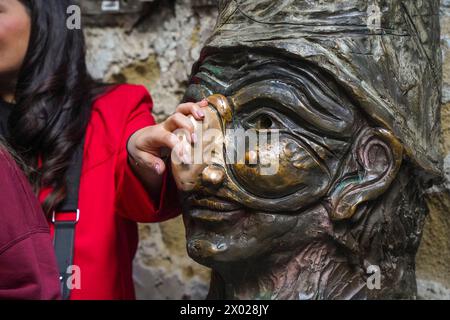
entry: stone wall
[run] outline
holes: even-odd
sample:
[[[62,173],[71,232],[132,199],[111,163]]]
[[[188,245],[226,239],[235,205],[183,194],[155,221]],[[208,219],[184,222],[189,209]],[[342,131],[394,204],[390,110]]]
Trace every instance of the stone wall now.
[[[159,121],[172,112],[182,97],[193,62],[198,58],[202,45],[210,33],[215,23],[216,9],[207,7],[194,10],[190,0],[177,0],[172,4],[164,4],[158,7],[142,22],[132,29],[116,27],[103,28],[85,27],[88,46],[88,61],[91,72],[95,78],[111,81],[144,84],[152,94],[155,104],[154,113]],[[166,223],[140,226],[140,243],[135,262],[135,280],[138,299],[203,299],[207,292],[209,271],[191,260],[186,255],[183,224],[181,218]],[[419,295],[423,298],[450,298],[450,94],[450,0],[442,0],[442,37],[444,64],[444,86],[442,123],[444,138],[442,150],[446,156],[446,165],[447,183],[430,190],[427,195],[431,211],[427,223],[421,247],[417,259],[417,273],[419,280]]]

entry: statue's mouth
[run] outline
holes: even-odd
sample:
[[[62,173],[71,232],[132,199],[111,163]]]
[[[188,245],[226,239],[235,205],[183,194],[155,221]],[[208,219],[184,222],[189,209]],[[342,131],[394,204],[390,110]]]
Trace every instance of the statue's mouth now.
[[[218,211],[225,211],[223,212],[234,211],[243,208],[242,205],[227,199],[216,197],[218,196],[205,196],[193,195],[188,198],[187,202],[190,207],[198,207],[205,208]]]
[[[188,208],[186,213],[194,220],[208,223],[223,222],[232,223],[237,222],[240,218],[246,214],[245,208],[241,205],[235,202],[225,199],[212,196],[206,197],[192,196],[187,199],[186,203]]]

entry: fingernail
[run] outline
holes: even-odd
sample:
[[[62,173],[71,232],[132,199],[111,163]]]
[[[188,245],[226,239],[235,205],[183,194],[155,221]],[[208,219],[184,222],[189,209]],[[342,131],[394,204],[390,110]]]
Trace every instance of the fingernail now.
[[[155,164],[155,170],[158,175],[161,175],[162,171],[161,173],[161,166],[159,164]]]
[[[205,113],[201,110],[197,110],[197,114],[200,118],[204,118],[205,117]]]

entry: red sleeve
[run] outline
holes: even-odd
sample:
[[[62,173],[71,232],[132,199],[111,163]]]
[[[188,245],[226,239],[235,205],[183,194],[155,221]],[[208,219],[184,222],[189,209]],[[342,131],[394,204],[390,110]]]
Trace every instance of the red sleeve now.
[[[149,195],[140,181],[133,172],[129,164],[126,145],[130,136],[137,131],[145,127],[156,124],[151,112],[153,106],[151,98],[146,89],[140,101],[134,106],[129,115],[125,131],[121,141],[120,151],[118,154],[116,169],[117,193],[116,198],[116,209],[119,215],[125,218],[138,222],[144,223],[165,221],[178,215],[181,213],[180,205],[178,199],[176,185],[169,171],[166,171],[160,196],[160,199],[152,199]]]

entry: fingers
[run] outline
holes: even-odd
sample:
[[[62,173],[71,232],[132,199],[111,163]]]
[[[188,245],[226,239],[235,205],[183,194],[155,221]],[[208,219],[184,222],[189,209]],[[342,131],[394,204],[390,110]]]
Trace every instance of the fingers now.
[[[179,132],[184,130],[186,132],[182,132],[188,137],[188,140],[191,144],[195,139],[194,134],[195,128],[193,122],[186,116],[180,113],[175,113],[175,114],[171,116],[165,121],[163,125],[164,129],[170,132],[175,132],[173,133],[177,134],[181,133]]]
[[[196,120],[202,120],[205,116],[204,112],[202,111],[202,107],[206,107],[208,106],[208,102],[207,100],[203,100],[197,103],[185,103],[181,104],[177,107],[176,112],[186,115],[193,115]]]
[[[144,128],[135,133],[129,140],[128,150],[134,159],[139,159],[139,162],[157,172],[161,169],[164,173],[165,166],[164,161],[159,157],[163,156],[161,150],[168,149],[185,163],[188,163],[190,158],[188,154],[192,143],[197,143],[197,138],[195,133],[196,121],[193,121],[192,117],[199,122],[205,118],[205,114],[201,109],[208,106],[208,102],[204,100],[197,103],[185,103],[178,106],[176,112],[165,121],[158,125]]]
[[[181,104],[176,108],[176,113],[169,117],[164,123],[164,128],[172,133],[178,129],[182,129],[187,130],[190,134],[188,138],[190,143],[195,142],[196,138],[195,133],[194,135],[195,128],[194,124],[188,116],[193,116],[195,120],[200,121],[204,119],[205,115],[201,108],[208,106],[208,100],[204,100],[197,103],[187,103]]]
[[[145,128],[140,130],[130,137],[127,149],[130,156],[136,166],[150,169],[154,172],[161,174],[165,169],[164,161],[161,157],[172,155],[183,162],[188,163],[190,158],[189,155],[190,145],[187,140],[186,134],[179,138],[176,134],[166,130],[162,125],[158,125]],[[163,154],[163,151],[168,151]]]
[[[154,146],[169,148],[167,149],[173,150],[180,142],[179,136],[178,138],[176,134],[175,134],[169,131],[164,130],[157,134],[153,135],[152,138],[151,144],[156,145]]]
[[[166,148],[169,150],[168,154],[172,155],[172,160],[180,161],[178,162],[182,163],[186,163],[186,164],[190,163],[191,153],[191,144],[187,141],[186,136],[178,137],[173,133],[167,131],[155,137],[154,143],[163,147],[160,149]],[[162,154],[159,155],[162,157]]]
[[[184,138],[190,143],[194,142],[191,135],[186,134],[186,129],[189,133],[193,129],[193,125],[188,118],[180,114],[180,116],[187,119],[189,125],[178,116],[174,117],[176,120],[171,120],[169,124],[162,123],[162,124],[147,127],[136,132],[129,140],[129,150],[132,151],[136,149],[143,151],[152,153],[156,155],[160,154],[162,149],[167,148],[171,150],[175,148]]]
[[[158,175],[162,175],[165,171],[166,170],[166,166],[163,160],[149,153],[141,151],[139,151],[133,158],[136,163],[135,165],[141,168],[144,168],[152,171],[156,174]]]

